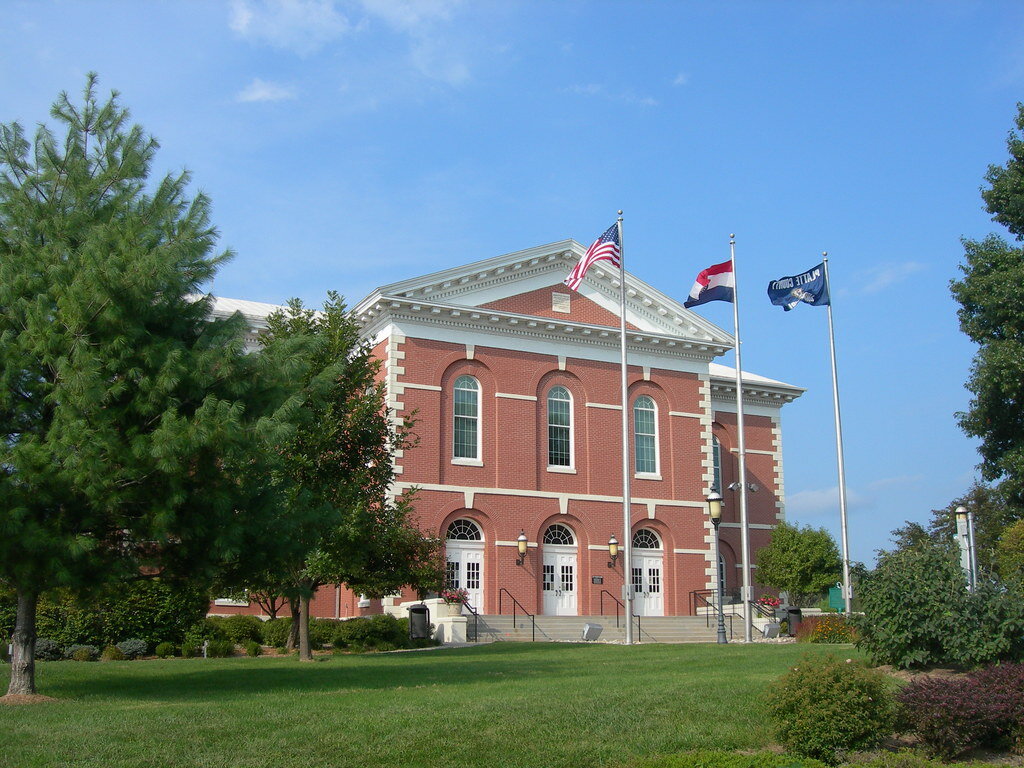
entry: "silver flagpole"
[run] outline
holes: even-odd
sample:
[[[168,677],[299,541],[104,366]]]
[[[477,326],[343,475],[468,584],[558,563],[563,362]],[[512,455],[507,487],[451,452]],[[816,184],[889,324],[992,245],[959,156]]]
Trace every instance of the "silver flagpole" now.
[[[843,445],[835,347],[832,308],[832,299],[827,252],[823,252],[823,259],[826,287],[829,296],[828,311],[828,323],[833,393],[840,504],[844,607],[847,615],[851,614],[851,600],[852,596],[850,580],[847,526],[847,502]]]
[[[741,532],[742,578],[742,598],[744,617],[744,643],[752,643],[752,617],[749,603],[751,599],[749,536],[745,458],[745,440],[742,383],[741,340],[738,307],[739,303],[737,274],[735,259],[735,235],[730,234],[730,256],[734,286],[734,295],[733,299],[735,340],[737,417]]]
[[[630,471],[628,392],[626,342],[625,265],[622,218],[622,211],[619,209],[617,222],[620,253],[620,350],[621,354],[622,454],[623,515],[624,539],[623,561],[624,577],[623,593],[625,604],[626,621],[624,642],[628,645],[633,643],[633,600]]]

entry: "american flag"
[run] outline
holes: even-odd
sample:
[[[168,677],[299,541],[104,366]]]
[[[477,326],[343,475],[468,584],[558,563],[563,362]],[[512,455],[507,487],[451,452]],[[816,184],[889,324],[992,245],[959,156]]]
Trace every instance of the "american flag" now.
[[[564,281],[565,285],[572,289],[577,290],[590,266],[598,260],[609,260],[617,267],[621,267],[619,231],[617,222],[604,232],[589,248]]]

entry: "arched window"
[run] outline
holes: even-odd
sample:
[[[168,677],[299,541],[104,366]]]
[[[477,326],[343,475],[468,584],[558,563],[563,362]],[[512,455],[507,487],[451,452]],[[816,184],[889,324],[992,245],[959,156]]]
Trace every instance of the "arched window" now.
[[[548,466],[571,467],[573,462],[572,417],[572,404],[571,395],[565,387],[555,386],[549,390],[547,400],[548,436]]]
[[[574,535],[571,529],[561,524],[553,524],[546,529],[543,539],[543,544],[568,545],[575,545],[575,540]]]
[[[474,377],[465,375],[457,378],[454,384],[454,427],[453,456],[457,459],[480,459],[480,385]]]
[[[653,400],[650,396],[643,395],[636,399],[633,406],[635,469],[635,473],[657,474],[658,468],[656,420],[656,408]]]
[[[720,493],[722,489],[721,474],[721,446],[717,437],[712,436],[713,472],[713,480],[712,489]]]
[[[633,535],[632,546],[637,549],[661,549],[662,545],[660,540],[655,532],[650,529],[643,528],[636,531]]]
[[[476,523],[471,520],[460,518],[452,522],[448,527],[446,534],[446,540],[467,541],[482,541],[483,537],[481,529]]]

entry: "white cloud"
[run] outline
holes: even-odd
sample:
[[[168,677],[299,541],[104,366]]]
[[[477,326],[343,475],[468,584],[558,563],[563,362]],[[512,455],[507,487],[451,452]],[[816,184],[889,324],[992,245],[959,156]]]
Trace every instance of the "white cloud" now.
[[[916,262],[906,262],[899,264],[886,264],[866,272],[862,280],[864,293],[873,294],[884,290],[914,274],[925,269],[923,264]]]
[[[691,76],[687,73],[679,72],[673,80],[672,85],[676,87],[680,87],[688,84]]]
[[[450,20],[454,12],[461,3],[457,0],[361,0],[361,4],[367,13],[382,20],[396,30],[417,34],[426,26],[438,22],[446,22]]]
[[[295,99],[296,95],[292,88],[258,78],[254,78],[252,82],[236,95],[236,100],[240,102],[265,102]]]
[[[591,97],[600,97],[610,101],[643,106],[657,106],[659,102],[651,97],[637,95],[629,91],[617,92],[611,92],[604,85],[591,83],[583,85],[574,85],[564,90],[568,92]]]
[[[273,47],[292,51],[301,55],[314,53],[326,44],[350,31],[352,25],[347,18],[337,11],[332,0],[233,0],[231,8],[230,28],[246,40],[266,43]]]
[[[838,484],[827,488],[805,490],[786,496],[786,508],[787,518],[791,515],[807,518],[811,518],[826,514],[838,514],[840,505]],[[912,476],[897,476],[876,480],[861,489],[847,487],[847,511],[869,509],[875,506],[878,496],[887,488],[893,486],[912,486],[924,479],[919,475]]]

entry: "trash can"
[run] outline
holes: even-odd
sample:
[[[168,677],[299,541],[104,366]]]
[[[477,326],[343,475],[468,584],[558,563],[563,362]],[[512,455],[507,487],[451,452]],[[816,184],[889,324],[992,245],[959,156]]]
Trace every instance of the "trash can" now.
[[[430,639],[430,615],[429,608],[425,605],[421,603],[409,607],[409,635],[410,639]]]
[[[791,607],[787,609],[788,630],[789,636],[795,636],[800,624],[802,620],[802,612],[800,608],[795,608]]]

